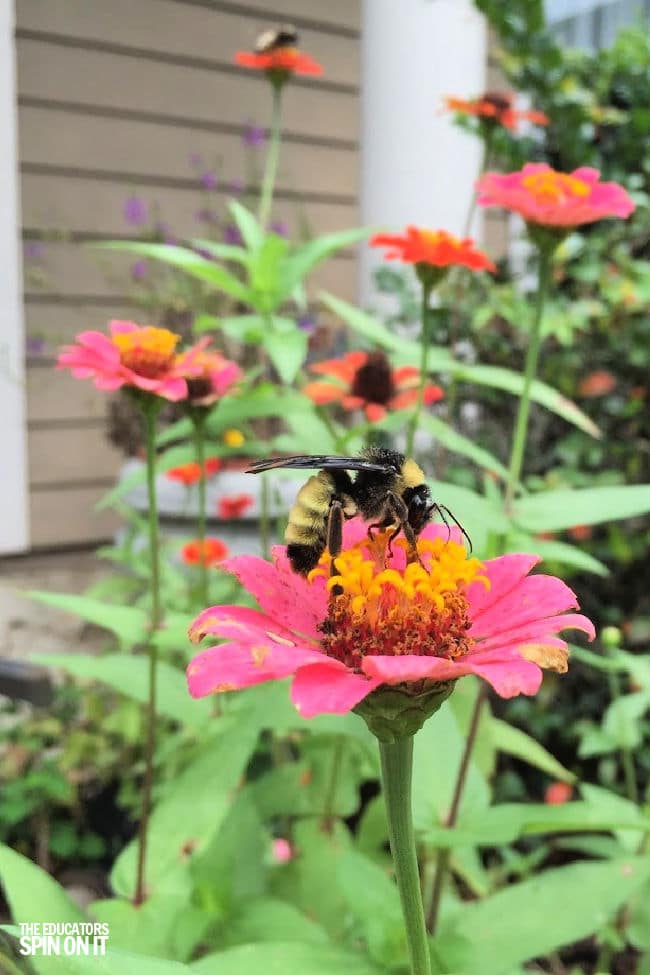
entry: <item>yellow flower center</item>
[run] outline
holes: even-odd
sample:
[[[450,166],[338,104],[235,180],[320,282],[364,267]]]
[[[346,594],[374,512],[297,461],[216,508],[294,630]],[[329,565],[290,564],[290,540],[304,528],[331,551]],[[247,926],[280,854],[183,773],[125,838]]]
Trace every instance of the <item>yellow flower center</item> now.
[[[348,666],[358,670],[362,656],[369,654],[418,654],[454,658],[466,654],[474,641],[466,635],[470,625],[465,589],[471,582],[479,581],[488,586],[489,582],[478,559],[469,557],[464,547],[453,541],[419,539],[417,543],[418,561],[408,562],[402,570],[386,566],[387,533],[381,533],[371,542],[366,539],[336,557],[335,575],[329,576],[331,557],[326,553],[309,577],[325,576],[331,594],[328,617],[323,626],[322,648],[327,654],[343,661]],[[398,539],[392,546],[406,548],[406,540]]]
[[[132,331],[113,334],[112,340],[119,350],[122,364],[142,376],[153,379],[157,378],[169,372],[174,362],[174,352],[181,337],[166,329],[149,326],[145,326]]]
[[[245,442],[245,438],[243,434],[240,430],[232,428],[233,429],[227,429],[223,434],[223,441],[228,447],[235,448],[242,446]]]
[[[589,184],[584,181],[569,175],[549,170],[534,173],[522,178],[522,184],[535,198],[539,204],[560,204],[576,198],[584,198],[588,196],[591,188]]]
[[[461,243],[459,239],[451,234],[443,231],[434,231],[424,230],[420,232],[423,239],[429,246],[436,247],[442,244],[446,244],[452,247],[459,248]]]

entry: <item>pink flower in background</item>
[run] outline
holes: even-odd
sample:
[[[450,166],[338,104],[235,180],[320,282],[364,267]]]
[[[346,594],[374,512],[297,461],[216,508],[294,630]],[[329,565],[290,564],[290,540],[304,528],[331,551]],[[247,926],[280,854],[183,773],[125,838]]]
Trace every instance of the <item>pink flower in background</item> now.
[[[196,698],[292,676],[291,698],[302,716],[348,712],[382,685],[400,685],[417,693],[431,682],[448,682],[472,673],[484,679],[503,697],[536,693],[542,680],[541,666],[563,672],[567,669],[568,645],[555,634],[566,628],[581,629],[593,639],[594,627],[586,617],[566,611],[577,607],[576,596],[559,578],[528,573],[539,560],[535,555],[510,554],[483,563],[467,556],[458,532],[441,525],[428,525],[417,540],[418,560],[408,562],[404,539],[393,542],[392,555],[387,546],[387,532],[368,540],[366,525],[358,517],[345,524],[343,551],[336,558],[335,574],[330,576],[330,558],[327,552],[306,579],[292,570],[284,547],[275,547],[273,565],[255,556],[237,556],[222,563],[258,601],[260,610],[239,606],[214,606],[203,611],[190,627],[190,638],[196,643],[209,634],[228,641],[196,655],[187,670],[190,693]]]
[[[187,395],[187,384],[176,364],[176,346],[181,337],[166,329],[149,326],[140,326],[132,322],[115,320],[109,323],[109,335],[96,331],[84,331],[77,336],[77,344],[65,347],[60,354],[57,363],[57,368],[69,368],[76,378],[91,378],[99,390],[115,390],[124,386],[130,386],[173,401],[184,399]]]
[[[294,855],[294,851],[289,841],[283,838],[277,838],[272,841],[272,858],[275,864],[283,864],[292,860]]]
[[[176,369],[186,379],[188,390],[187,396],[190,403],[197,406],[210,406],[227,393],[242,377],[242,371],[236,363],[227,359],[217,351],[209,348],[211,338],[205,338],[176,358]]]
[[[618,184],[611,182],[601,183],[599,170],[587,167],[581,167],[568,174],[555,171],[545,163],[528,163],[520,171],[504,174],[488,172],[477,181],[478,203],[483,206],[499,206],[521,215],[527,222],[544,226],[569,228],[596,221],[606,217],[626,218],[635,210],[635,205],[624,188]]]

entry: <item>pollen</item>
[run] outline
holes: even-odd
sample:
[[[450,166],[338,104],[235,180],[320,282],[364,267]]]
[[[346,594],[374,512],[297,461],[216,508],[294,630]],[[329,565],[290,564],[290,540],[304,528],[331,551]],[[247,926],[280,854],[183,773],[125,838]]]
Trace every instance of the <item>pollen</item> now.
[[[416,559],[409,561],[406,554],[407,544],[403,538],[393,542],[393,557],[388,553],[388,533],[380,533],[371,541],[365,539],[336,556],[334,574],[330,574],[332,558],[326,553],[309,577],[324,576],[330,594],[328,618],[322,626],[323,636],[321,642],[323,651],[357,670],[364,655],[422,654],[454,659],[468,652],[474,642],[466,633],[470,626],[465,588],[475,582],[490,586],[482,564],[477,558],[469,557],[464,547],[451,539],[418,539]]]
[[[174,363],[174,355],[180,336],[166,329],[152,326],[145,326],[132,331],[114,334],[112,340],[119,350],[122,364],[142,376],[153,379],[157,378],[169,372]]]
[[[586,198],[590,192],[590,187],[588,183],[573,176],[553,171],[539,171],[522,178],[522,184],[535,198],[538,203],[544,205],[564,203],[576,198]]]

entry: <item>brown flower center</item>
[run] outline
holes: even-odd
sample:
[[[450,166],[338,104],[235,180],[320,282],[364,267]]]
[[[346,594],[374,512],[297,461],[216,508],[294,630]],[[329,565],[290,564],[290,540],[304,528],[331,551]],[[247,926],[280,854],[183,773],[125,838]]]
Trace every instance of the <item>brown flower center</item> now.
[[[367,402],[385,405],[389,403],[395,393],[392,371],[388,360],[384,353],[377,351],[368,354],[366,362],[357,369],[352,383],[351,390],[352,395],[357,396]]]

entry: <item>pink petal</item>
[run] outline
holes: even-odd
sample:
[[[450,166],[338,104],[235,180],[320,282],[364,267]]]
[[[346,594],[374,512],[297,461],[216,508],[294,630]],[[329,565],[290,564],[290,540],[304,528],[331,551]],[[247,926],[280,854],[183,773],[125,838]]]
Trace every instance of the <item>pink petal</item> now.
[[[515,646],[519,647],[527,643],[549,643],[551,634],[567,629],[579,629],[586,633],[591,641],[595,636],[595,629],[592,622],[584,616],[579,614],[563,614],[538,620],[518,626],[508,626],[501,632],[479,642],[481,651],[496,648]]]
[[[317,651],[297,646],[289,646],[275,640],[272,633],[255,636],[251,632],[246,642],[238,637],[238,643],[227,643],[207,649],[193,658],[187,669],[188,688],[192,697],[202,697],[213,692],[240,689],[271,680],[284,678],[294,673],[299,666],[323,656]]]
[[[253,639],[272,633],[281,641],[292,644],[297,642],[292,631],[283,627],[267,615],[258,610],[237,605],[217,605],[205,609],[198,615],[189,628],[190,639],[197,643],[209,634],[236,640],[247,638],[246,634],[253,634]]]
[[[502,603],[528,573],[540,560],[538,556],[527,554],[509,554],[485,562],[485,573],[491,582],[488,590],[482,582],[475,582],[469,585],[466,592],[469,605],[470,617],[476,624],[485,611]]]
[[[125,320],[112,320],[109,324],[109,330],[112,335],[117,334],[124,334],[139,330],[142,327],[133,322]]]
[[[351,710],[380,684],[381,680],[371,680],[349,671],[341,662],[325,658],[320,662],[303,666],[297,671],[291,687],[291,697],[295,707],[303,717],[310,718],[323,713],[343,714]]]
[[[468,634],[475,638],[489,637],[510,632],[517,627],[552,616],[571,608],[577,608],[578,604],[576,596],[568,586],[555,576],[535,575],[522,579],[507,593],[486,608],[477,616],[472,612],[473,608],[470,603],[470,616],[473,622]]]
[[[364,672],[386,684],[390,684],[427,679],[438,681],[454,680],[465,675],[474,674],[486,680],[501,697],[511,697],[521,693],[535,695],[541,683],[542,673],[538,666],[524,659],[516,650],[507,648],[499,650],[473,652],[455,661],[442,658],[412,655],[390,656],[366,656],[363,661]]]
[[[327,597],[323,586],[310,585],[304,578],[293,571],[286,558],[273,565],[256,556],[241,555],[225,560],[220,566],[235,575],[242,584],[256,599],[261,608],[272,618],[282,625],[313,639],[319,639],[321,635],[318,626],[327,614]]]

